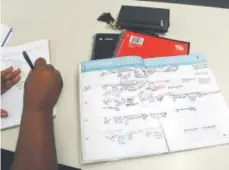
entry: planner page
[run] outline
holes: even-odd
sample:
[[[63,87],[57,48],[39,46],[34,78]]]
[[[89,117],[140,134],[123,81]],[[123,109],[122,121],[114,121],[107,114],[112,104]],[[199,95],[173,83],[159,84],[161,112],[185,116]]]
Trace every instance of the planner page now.
[[[167,153],[168,149],[159,117],[163,117],[166,115],[164,107],[160,102],[155,102],[151,88],[147,78],[147,74],[144,67],[144,62],[141,58],[135,57],[123,57],[110,59],[89,61],[81,64],[80,73],[80,102],[82,149],[82,159],[83,163],[112,160],[149,155]]]
[[[193,54],[193,55],[177,57],[173,57],[157,59],[157,61],[150,59],[146,59],[144,62],[147,71],[148,79],[154,92],[154,98],[162,103],[167,109],[166,117],[160,118],[165,134],[168,145],[171,152],[205,147],[222,144],[229,143],[229,112],[228,107],[221,93],[220,89],[217,85],[214,76],[208,67],[203,55],[199,54]]]

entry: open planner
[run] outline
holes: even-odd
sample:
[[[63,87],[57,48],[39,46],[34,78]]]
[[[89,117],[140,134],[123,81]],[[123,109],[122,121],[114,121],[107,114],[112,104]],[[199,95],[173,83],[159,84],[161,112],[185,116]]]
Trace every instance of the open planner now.
[[[39,41],[33,42],[26,44],[10,47],[6,47],[1,49],[1,70],[3,70],[11,66],[15,69],[20,68],[21,70],[21,80],[14,86],[6,92],[1,96],[1,108],[7,111],[8,111],[8,117],[6,118],[1,118],[1,129],[9,128],[12,127],[20,125],[22,113],[23,105],[24,83],[31,69],[25,60],[22,54],[22,51],[27,51],[28,54],[33,63],[40,57],[42,57],[47,61],[45,62],[50,63],[49,49],[48,40],[41,40]]]
[[[229,143],[229,109],[211,71],[208,67],[204,56],[200,54],[192,54],[187,56],[146,59],[142,59],[139,57],[125,57],[90,61],[81,63],[80,68],[80,105],[82,148],[82,162],[86,163],[115,160],[120,159],[173,152],[217,145]]]

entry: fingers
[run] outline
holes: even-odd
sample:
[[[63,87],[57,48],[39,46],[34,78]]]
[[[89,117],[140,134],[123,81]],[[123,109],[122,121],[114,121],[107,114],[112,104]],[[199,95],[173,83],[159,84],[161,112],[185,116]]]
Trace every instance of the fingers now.
[[[55,68],[50,64],[48,64],[47,67],[53,70],[55,70]]]
[[[10,87],[15,84],[19,82],[21,78],[20,76],[17,76],[13,78],[9,80],[8,80],[5,82],[7,87]]]
[[[35,62],[34,66],[36,67],[34,68],[38,68],[46,65],[46,60],[43,58],[38,58]]]
[[[3,76],[13,71],[13,67],[8,67],[8,68],[2,71],[1,72],[1,76]]]
[[[2,89],[1,94],[2,94],[12,87],[12,86],[16,84],[20,81],[21,77],[19,76],[14,77],[13,79],[7,80],[5,82],[5,87]]]
[[[52,70],[56,72],[58,76],[62,77],[61,76],[59,71],[55,69],[55,67],[50,64],[46,64],[46,60],[44,58],[40,58],[36,60],[34,66],[35,68],[44,67],[44,66],[47,67],[47,68]],[[63,86],[63,82],[61,78],[61,86]]]
[[[46,64],[46,60],[44,58],[40,58],[35,61],[35,66],[34,64],[35,68],[37,68],[43,66],[45,66],[49,68],[50,69],[55,70],[57,69],[53,68],[55,67],[50,64]]]
[[[34,63],[35,68],[41,67],[42,66],[46,66],[51,69],[54,70],[56,70],[53,65],[49,64],[46,64],[46,60],[43,58],[39,58],[35,61],[35,65]]]
[[[60,82],[60,86],[63,87],[63,80],[61,75],[59,71],[57,70],[56,69],[56,73],[59,78],[60,76],[61,81]]]
[[[1,73],[1,94],[3,94],[5,92],[20,80],[20,76],[19,75],[21,74],[21,70],[19,69],[18,69],[14,71],[13,72],[13,68],[11,67],[8,68],[2,72]]]
[[[4,118],[8,117],[8,112],[5,110],[1,109],[1,117]]]
[[[21,72],[21,70],[19,69],[16,70],[8,73],[3,76],[3,79],[8,80],[8,79],[12,79],[19,76]]]

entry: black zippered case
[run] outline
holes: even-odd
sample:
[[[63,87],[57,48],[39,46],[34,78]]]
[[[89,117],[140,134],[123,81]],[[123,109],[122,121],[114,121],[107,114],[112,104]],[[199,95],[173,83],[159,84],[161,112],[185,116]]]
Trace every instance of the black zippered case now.
[[[170,11],[169,9],[151,8],[142,7],[128,6],[122,6],[117,20],[117,25],[122,29],[128,29],[137,31],[142,32],[160,33],[164,33],[167,32],[170,24]]]

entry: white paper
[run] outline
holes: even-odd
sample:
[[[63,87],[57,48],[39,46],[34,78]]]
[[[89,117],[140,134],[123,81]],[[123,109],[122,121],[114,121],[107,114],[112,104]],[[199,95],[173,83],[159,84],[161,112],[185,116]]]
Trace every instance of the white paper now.
[[[7,25],[3,24],[1,24],[1,47],[5,47],[10,39],[12,35],[12,28]]]
[[[179,151],[212,146],[229,143],[229,110],[213,75],[202,56],[198,55],[192,55],[185,58],[180,57],[176,58],[144,60],[142,66],[130,67],[129,66],[116,69],[111,69],[121,66],[125,59],[120,59],[120,65],[116,65],[118,59],[92,61],[87,65],[81,65],[80,72],[80,100],[82,147],[82,159],[83,163],[95,162],[113,160]],[[132,63],[142,64],[137,59]],[[175,64],[177,60],[181,65]],[[169,61],[174,65],[168,65]]]
[[[165,119],[162,120],[162,124],[168,144],[170,152],[193,149],[222,144],[229,143],[229,112],[228,107],[223,97],[212,73],[205,63],[202,64],[179,66],[176,72],[157,73],[148,77],[151,82],[155,82],[155,79],[159,79],[170,80],[166,83],[158,83],[157,86],[164,86],[165,92],[167,93],[163,93],[162,90],[156,90],[155,93],[163,97],[162,103],[164,103],[164,107],[169,107],[170,109]]]
[[[1,129],[9,128],[11,127],[20,125],[23,103],[24,83],[26,78],[27,78],[29,71],[31,70],[29,66],[25,60],[22,54],[22,51],[26,51],[30,57],[31,61],[34,63],[37,58],[42,57],[46,60],[47,63],[50,63],[49,49],[48,40],[41,40],[39,41],[38,41],[22,45],[12,47],[8,47],[2,48],[1,53],[1,70],[3,70],[11,66],[15,69],[20,68],[22,72],[21,73],[21,80],[14,86],[1,96],[1,108],[8,111],[8,115],[9,114],[7,118],[2,118],[1,121]]]
[[[143,156],[153,154],[160,154],[168,152],[168,150],[160,120],[157,118],[164,113],[164,110],[159,103],[155,105],[152,100],[152,94],[148,89],[147,91],[148,86],[143,68],[128,68],[126,69],[118,69],[107,71],[96,71],[87,73],[81,75],[81,116],[82,128],[83,158],[84,163],[117,159],[121,159],[130,157]]]

